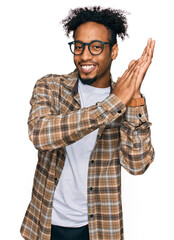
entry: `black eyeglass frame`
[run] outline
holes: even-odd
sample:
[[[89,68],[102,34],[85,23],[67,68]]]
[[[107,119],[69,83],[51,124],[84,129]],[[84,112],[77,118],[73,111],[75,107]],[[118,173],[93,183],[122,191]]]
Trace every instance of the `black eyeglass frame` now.
[[[70,47],[70,51],[75,55],[81,55],[83,52],[85,48],[85,45],[89,46],[88,47],[88,49],[91,54],[96,56],[97,55],[101,54],[103,52],[104,46],[105,44],[109,44],[112,45],[110,46],[115,45],[110,42],[105,42],[98,40],[94,40],[89,43],[85,43],[81,41],[77,40],[77,41],[68,42],[68,43]],[[90,49],[90,45],[95,42],[100,42],[102,45],[102,51],[101,52],[97,54],[93,54]],[[81,43],[83,48],[81,53],[77,54],[76,54],[72,51],[71,46],[73,43]]]

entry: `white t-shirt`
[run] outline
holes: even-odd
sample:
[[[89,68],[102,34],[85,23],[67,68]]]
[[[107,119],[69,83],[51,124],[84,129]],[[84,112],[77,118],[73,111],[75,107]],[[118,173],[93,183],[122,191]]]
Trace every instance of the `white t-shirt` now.
[[[70,145],[66,146],[66,155],[64,167],[58,184],[55,191],[53,201],[52,215],[51,224],[55,225],[67,227],[80,227],[88,224],[88,219],[87,196],[87,185],[88,167],[90,156],[94,148],[96,140],[98,129],[85,136],[81,139]],[[110,87],[106,88],[99,88],[93,87],[89,85],[84,85],[79,79],[78,87],[81,103],[81,107],[88,107],[94,105],[98,102],[103,101],[110,93]]]

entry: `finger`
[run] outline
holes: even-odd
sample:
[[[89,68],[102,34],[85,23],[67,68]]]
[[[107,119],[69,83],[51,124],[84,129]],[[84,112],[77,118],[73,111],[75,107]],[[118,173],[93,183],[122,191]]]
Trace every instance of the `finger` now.
[[[147,50],[149,42],[149,39],[146,46],[144,49],[143,54],[142,52],[142,57],[143,57],[147,54]]]
[[[128,68],[130,68],[136,61],[137,60],[133,60],[129,63]]]
[[[151,37],[148,41],[147,52],[144,57],[142,62],[140,66],[141,68],[141,70],[139,70],[145,72],[142,74],[146,75],[145,74],[150,65],[152,61],[153,54],[155,45],[155,40],[152,41]]]
[[[148,50],[149,52],[149,46],[151,41],[149,37],[146,47],[145,46],[144,50],[141,56],[142,61],[141,64],[143,64],[143,61],[146,61],[147,55]]]
[[[129,67],[128,68],[123,74],[121,78],[122,78],[122,79],[126,77],[126,76],[130,70],[132,68],[134,68],[132,67],[136,64],[135,63],[133,64]]]
[[[142,57],[145,57],[149,50],[149,48],[151,45],[151,40],[153,39],[149,38],[146,46],[143,52]]]
[[[124,81],[128,81],[128,83],[132,75],[131,74],[131,73],[135,67],[138,63],[137,62],[139,61],[134,61],[136,62],[132,63],[132,65],[126,70],[122,76],[118,78],[117,83],[118,84],[121,86],[122,85],[126,82]]]
[[[127,77],[126,81],[130,83],[135,79],[137,79],[138,74],[140,70],[140,66],[138,62],[134,69],[132,69],[132,70],[128,76]]]
[[[150,39],[148,53],[147,51],[147,56],[145,60],[145,63],[142,65],[147,64],[149,66],[152,60],[154,50],[155,44],[155,40],[152,41],[152,39]]]
[[[117,84],[121,81],[121,77],[118,77],[117,80]]]
[[[148,39],[147,50],[147,55],[149,56],[151,49],[152,42],[152,38],[150,38]]]
[[[154,50],[156,41],[154,39],[151,44],[151,54],[153,58],[153,56]]]
[[[147,52],[147,46],[146,46],[141,56],[144,60],[144,58]]]
[[[136,61],[134,62],[136,63],[134,63],[125,77],[123,81],[123,85],[126,81],[126,83],[130,85],[130,84],[132,81],[132,79],[136,78],[137,80],[137,74],[139,73],[141,58],[140,58]]]
[[[148,44],[149,48],[151,47],[152,39],[153,38],[149,38],[148,41],[147,46]]]
[[[147,45],[144,50],[142,56],[143,60],[142,65],[143,65],[147,62],[149,57],[151,57],[152,43],[153,42],[151,37],[150,39],[149,37],[147,44]]]
[[[140,70],[140,66],[137,66],[133,74],[131,74],[131,78],[129,82],[129,86],[130,88],[134,88],[135,89],[138,76]]]
[[[136,61],[132,60],[130,63],[132,62],[133,61],[134,61],[132,64],[129,64],[129,66],[127,70],[126,70],[122,76],[122,78],[127,78],[127,77],[132,71],[136,66],[138,64],[138,60],[136,60]]]

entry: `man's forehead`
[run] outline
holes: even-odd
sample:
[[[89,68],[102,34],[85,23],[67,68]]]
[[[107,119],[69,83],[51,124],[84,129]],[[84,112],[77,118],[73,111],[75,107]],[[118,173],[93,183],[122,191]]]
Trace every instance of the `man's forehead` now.
[[[95,22],[85,22],[78,26],[74,33],[74,39],[79,40],[81,40],[77,38],[86,38],[88,40],[105,40],[105,41],[110,37],[110,33],[106,27],[105,26],[105,25]]]

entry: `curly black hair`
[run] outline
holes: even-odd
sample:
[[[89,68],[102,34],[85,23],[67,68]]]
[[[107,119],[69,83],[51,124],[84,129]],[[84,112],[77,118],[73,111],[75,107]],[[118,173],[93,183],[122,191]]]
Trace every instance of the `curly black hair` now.
[[[63,21],[62,19],[63,26],[65,30],[67,36],[69,36],[72,31],[73,33],[73,38],[77,28],[82,24],[88,22],[96,22],[102,24],[108,29],[111,34],[111,43],[114,44],[117,42],[117,34],[123,40],[127,35],[128,37],[127,30],[128,25],[127,23],[127,19],[125,15],[128,13],[122,10],[118,10],[109,8],[103,9],[99,6],[98,7],[93,7],[77,8],[73,10],[71,9],[68,16]]]

